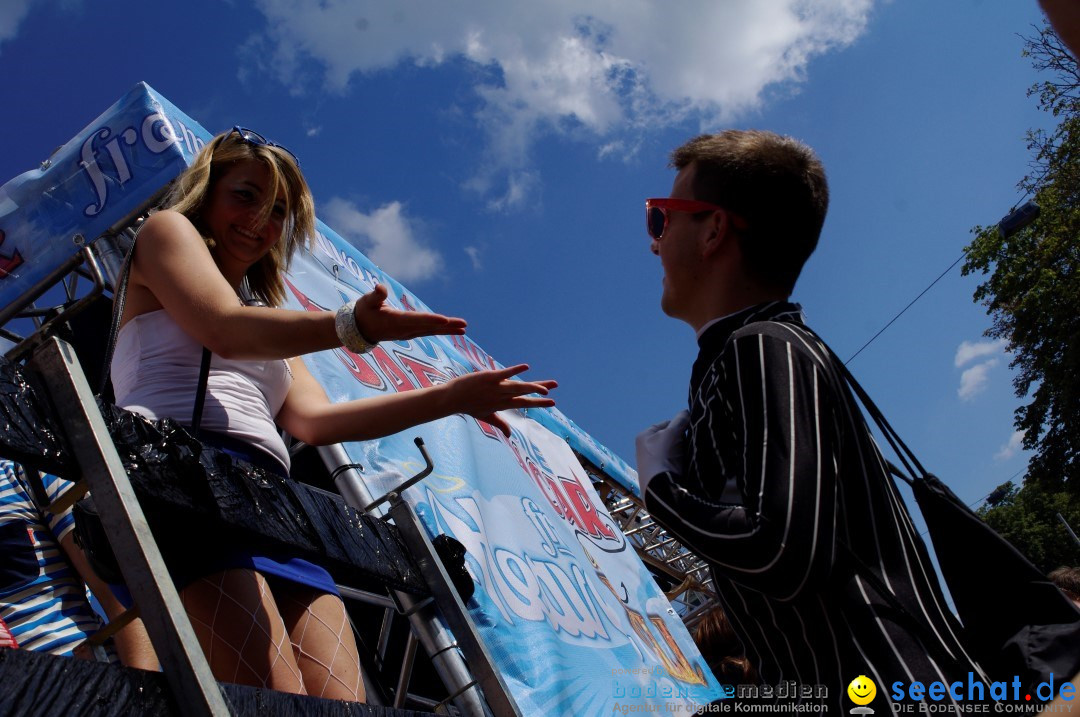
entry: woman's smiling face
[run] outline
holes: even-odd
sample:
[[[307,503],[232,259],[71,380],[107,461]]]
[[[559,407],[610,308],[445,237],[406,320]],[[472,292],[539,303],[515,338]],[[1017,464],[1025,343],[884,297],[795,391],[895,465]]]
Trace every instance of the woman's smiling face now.
[[[286,216],[286,204],[283,191],[276,192],[269,220],[260,225],[260,216],[270,188],[271,170],[259,160],[245,160],[232,165],[215,183],[210,192],[202,214],[205,227],[215,244],[212,253],[227,278],[238,282],[250,267],[261,259],[280,240]]]

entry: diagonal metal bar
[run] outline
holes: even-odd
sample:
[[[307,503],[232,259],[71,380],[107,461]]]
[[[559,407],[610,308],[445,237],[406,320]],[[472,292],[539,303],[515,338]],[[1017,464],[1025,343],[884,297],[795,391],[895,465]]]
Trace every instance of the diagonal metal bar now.
[[[452,702],[459,713],[471,717],[490,717],[491,712],[465,661],[453,635],[433,605],[421,606],[418,597],[396,590],[392,595],[399,606],[400,613],[408,617],[412,628],[444,685],[454,696]],[[373,500],[357,468],[340,444],[319,447],[317,451],[334,478],[335,485],[348,504],[358,508],[370,504]],[[390,633],[388,620],[384,622],[379,641],[379,660],[385,660]],[[376,514],[383,509],[377,507]]]
[[[405,542],[416,559],[438,603],[442,615],[469,663],[469,667],[483,691],[489,706],[496,717],[520,717],[521,715],[490,653],[479,636],[477,630],[415,512],[409,504],[399,498],[394,498],[388,513],[400,531]]]
[[[55,338],[49,338],[36,350],[29,365],[38,372],[47,388],[73,453],[91,489],[127,585],[138,605],[176,703],[186,715],[229,715],[229,709],[212,675],[150,530],[79,363],[71,346]]]

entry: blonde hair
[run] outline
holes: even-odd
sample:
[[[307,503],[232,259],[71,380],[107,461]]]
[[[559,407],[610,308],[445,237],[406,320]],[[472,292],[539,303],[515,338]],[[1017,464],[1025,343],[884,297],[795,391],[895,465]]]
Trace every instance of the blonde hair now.
[[[261,224],[270,219],[277,198],[275,188],[283,189],[286,215],[281,238],[263,258],[249,268],[246,277],[253,296],[271,306],[279,306],[285,299],[283,272],[287,269],[297,247],[307,247],[314,233],[314,201],[310,190],[293,157],[283,148],[266,144],[252,144],[234,130],[217,136],[203,147],[190,167],[174,180],[160,206],[179,212],[188,218],[203,236],[208,246],[213,247],[215,243],[201,217],[216,182],[233,166],[241,161],[256,160],[264,164],[270,172],[270,188],[264,196],[258,219]]]

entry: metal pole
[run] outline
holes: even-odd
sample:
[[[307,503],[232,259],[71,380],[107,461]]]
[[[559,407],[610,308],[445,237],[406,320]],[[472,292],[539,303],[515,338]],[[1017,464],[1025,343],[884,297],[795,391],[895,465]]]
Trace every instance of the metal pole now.
[[[408,615],[413,631],[429,656],[438,676],[451,693],[463,690],[452,702],[462,714],[475,717],[485,717],[491,714],[479,688],[474,685],[475,681],[451,634],[432,606],[416,609],[420,600],[405,592],[395,591],[395,596],[403,609]],[[359,510],[373,501],[373,497],[356,469],[339,470],[353,462],[340,444],[317,447],[318,453],[328,468],[338,473],[335,479],[335,484],[346,503]],[[375,509],[378,514],[382,512],[381,507]]]
[[[410,632],[407,639],[405,651],[402,667],[396,687],[393,706],[397,709],[403,708],[406,702],[408,688],[416,653],[418,642],[414,634]]]
[[[105,235],[99,238],[92,246],[98,258],[107,279],[110,288],[115,287],[120,277],[127,250],[130,246],[134,232],[126,228],[123,232],[113,235]],[[126,240],[122,246],[120,238],[121,233]]]
[[[1080,548],[1080,539],[1060,512],[1058,512],[1057,516],[1064,526],[1073,540]]]
[[[138,605],[177,705],[184,714],[226,716],[229,710],[204,656],[162,558],[74,351],[70,345],[52,336],[35,351],[28,365],[39,373],[47,388],[75,458],[90,488],[126,583]]]
[[[520,713],[490,653],[480,638],[479,634],[416,513],[408,503],[398,497],[391,500],[390,515],[414,557],[434,596],[437,604],[441,606],[441,613],[469,662],[472,672],[483,689],[492,710],[498,717],[520,717]]]

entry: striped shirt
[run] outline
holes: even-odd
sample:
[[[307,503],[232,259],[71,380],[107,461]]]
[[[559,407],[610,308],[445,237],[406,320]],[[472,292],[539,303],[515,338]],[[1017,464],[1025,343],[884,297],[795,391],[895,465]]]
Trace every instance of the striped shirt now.
[[[929,558],[862,415],[824,346],[803,325],[800,307],[783,301],[746,308],[709,326],[699,338],[700,354],[694,366],[689,396],[691,420],[687,461],[682,475],[663,474],[648,482],[644,498],[649,512],[674,535],[711,562],[718,595],[763,684],[826,685],[828,703],[846,713],[853,705],[846,695],[847,685],[859,675],[869,676],[878,686],[873,706],[879,714],[891,714],[891,683],[968,681],[968,671],[981,674],[959,643],[960,625],[946,605]],[[899,615],[853,567],[852,553],[872,570],[908,613]]]
[[[39,509],[21,466],[0,458],[0,597],[0,615],[21,648],[59,655],[71,655],[73,647],[99,628],[101,624],[87,601],[86,588],[68,562],[59,543],[75,526],[70,509],[57,516]],[[73,483],[45,473],[41,478],[47,494],[53,501],[66,491]]]

